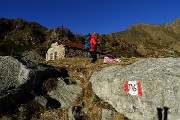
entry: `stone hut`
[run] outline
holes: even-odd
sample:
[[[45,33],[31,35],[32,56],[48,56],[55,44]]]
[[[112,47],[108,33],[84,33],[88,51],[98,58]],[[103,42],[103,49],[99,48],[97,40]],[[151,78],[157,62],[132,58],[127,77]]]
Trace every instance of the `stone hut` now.
[[[65,46],[61,44],[60,45],[56,42],[54,43],[52,43],[50,48],[48,50],[46,54],[46,61],[59,59],[63,59],[65,56]]]
[[[90,56],[89,52],[86,51],[82,48],[82,44],[75,43],[71,42],[67,42],[67,44],[63,43],[54,42],[56,43],[52,43],[50,48],[48,50],[46,56],[46,61],[53,60],[62,59],[66,57],[70,58],[75,57],[90,57]],[[98,58],[103,58],[104,56],[105,55],[98,54]],[[81,47],[79,47],[80,45]]]

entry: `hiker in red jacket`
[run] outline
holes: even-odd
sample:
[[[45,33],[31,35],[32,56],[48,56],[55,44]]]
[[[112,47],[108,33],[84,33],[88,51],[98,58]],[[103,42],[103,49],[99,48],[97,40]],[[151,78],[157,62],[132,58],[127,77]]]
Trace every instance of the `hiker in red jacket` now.
[[[91,47],[89,51],[92,58],[92,59],[91,63],[95,63],[97,60],[97,53],[96,55],[97,45],[100,43],[97,42],[99,35],[97,32],[94,32],[91,37],[90,41],[90,45]]]

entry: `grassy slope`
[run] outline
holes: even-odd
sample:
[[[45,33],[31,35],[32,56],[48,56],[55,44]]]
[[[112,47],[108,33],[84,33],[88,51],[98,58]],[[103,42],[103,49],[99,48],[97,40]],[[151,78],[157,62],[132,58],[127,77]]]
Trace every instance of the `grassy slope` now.
[[[67,58],[62,60],[52,61],[47,62],[45,63],[56,67],[65,67],[68,71],[69,75],[69,79],[73,81],[80,81],[80,84],[83,89],[83,93],[79,98],[75,104],[76,105],[87,108],[89,108],[88,114],[86,117],[90,120],[100,120],[101,118],[101,108],[106,108],[114,110],[112,107],[96,96],[92,89],[91,84],[89,81],[90,78],[93,73],[102,69],[102,68],[114,65],[127,65],[132,63],[139,59],[135,58],[128,58],[130,59],[123,58],[122,57],[121,62],[113,63],[103,63],[103,59],[99,59],[95,65],[90,65],[90,58]],[[114,120],[124,120],[124,119],[123,115],[119,114],[115,116]]]

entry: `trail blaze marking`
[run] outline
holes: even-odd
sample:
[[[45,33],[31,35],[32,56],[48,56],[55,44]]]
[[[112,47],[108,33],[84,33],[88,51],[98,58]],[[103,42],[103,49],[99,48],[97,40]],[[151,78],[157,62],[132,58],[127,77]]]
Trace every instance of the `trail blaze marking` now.
[[[130,94],[133,95],[137,95],[142,96],[142,86],[140,82],[138,81],[139,82],[135,81],[131,81],[125,80],[124,85],[124,90],[125,92]]]

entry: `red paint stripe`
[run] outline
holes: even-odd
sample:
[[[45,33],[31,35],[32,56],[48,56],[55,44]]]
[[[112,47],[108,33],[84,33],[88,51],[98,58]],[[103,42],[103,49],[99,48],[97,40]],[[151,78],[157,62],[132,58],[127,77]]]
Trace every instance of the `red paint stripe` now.
[[[137,83],[138,91],[138,95],[141,96],[142,96],[142,87],[140,82]]]
[[[124,90],[127,94],[129,92],[128,83],[127,79],[124,83]]]

